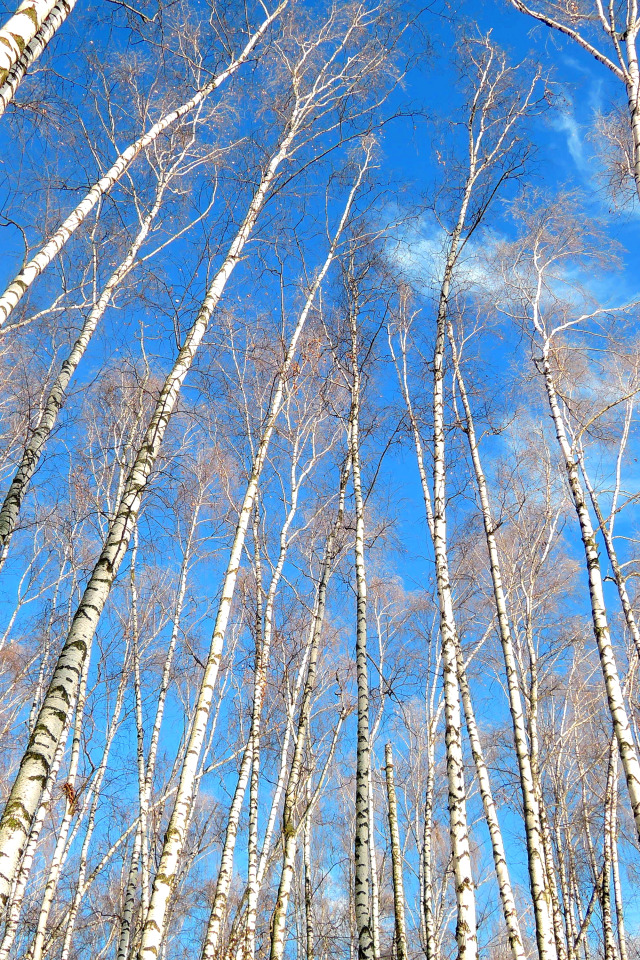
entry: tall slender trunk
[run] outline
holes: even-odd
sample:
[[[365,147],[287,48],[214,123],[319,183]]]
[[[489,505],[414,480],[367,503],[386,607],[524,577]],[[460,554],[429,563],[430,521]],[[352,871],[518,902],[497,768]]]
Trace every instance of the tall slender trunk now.
[[[458,660],[458,673],[465,720],[482,800],[485,817],[490,836],[495,869],[511,953],[514,960],[525,960],[525,953],[506,858],[503,840],[484,756],[477,726],[462,654],[458,644],[457,654]]]
[[[605,960],[618,960],[618,955],[616,939],[614,934],[613,915],[611,896],[612,848],[612,829],[615,782],[617,778],[617,743],[613,737],[610,748],[604,802],[603,846],[603,877],[601,898],[603,926]]]
[[[527,593],[526,602],[525,627],[524,631],[529,660],[530,681],[528,699],[529,704],[528,721],[532,779],[537,798],[546,873],[547,888],[551,902],[552,920],[558,960],[566,960],[567,950],[565,943],[561,909],[558,891],[551,833],[548,820],[539,760],[538,715],[538,695],[539,687],[537,657],[533,636],[533,613],[531,596]]]
[[[136,898],[141,852],[143,842],[142,827],[142,820],[140,819],[136,832],[130,862],[127,883],[123,900],[123,904],[119,935],[116,953],[116,960],[128,960]]]
[[[144,724],[142,698],[143,697],[140,672],[140,647],[137,578],[137,558],[139,545],[138,528],[137,523],[134,529],[130,568],[131,618],[134,696],[136,728],[139,808],[141,845],[139,863],[141,882],[141,912],[144,917],[148,908],[149,888],[149,860],[147,840],[148,830],[148,801],[146,787],[146,768],[144,744]]]
[[[222,592],[206,665],[194,713],[194,719],[175,803],[166,835],[152,893],[150,908],[145,925],[139,952],[139,960],[157,957],[164,934],[164,926],[186,836],[186,824],[195,794],[195,777],[209,718],[222,650],[246,534],[260,477],[281,405],[286,381],[296,352],[297,344],[316,296],[334,258],[339,240],[346,225],[355,196],[369,163],[370,155],[368,151],[350,193],[338,227],[331,244],[328,255],[313,284],[291,337],[271,399],[243,501],[223,582]],[[294,121],[280,149],[273,159],[263,180],[265,198],[267,189],[297,130]],[[239,249],[233,256],[239,256]]]
[[[423,879],[421,893],[422,910],[424,915],[425,933],[425,954],[426,960],[437,960],[438,954],[436,940],[436,933],[433,904],[433,867],[432,863],[433,849],[432,839],[434,804],[435,778],[435,733],[430,724],[427,733],[427,752],[428,758],[427,783],[425,795],[423,837],[421,854],[423,866]]]
[[[221,266],[211,284],[196,318],[185,338],[173,367],[166,379],[128,476],[99,558],[89,579],[59,658],[0,823],[0,907],[4,904],[46,781],[47,775],[72,702],[75,698],[84,659],[129,543],[147,481],[156,460],[183,383],[206,331],[213,312],[252,232],[280,166],[286,157],[296,131],[295,118],[267,166],[241,225]],[[213,689],[210,682],[216,674],[247,523],[257,482],[280,403],[283,383],[281,379],[265,430],[265,439],[251,478],[236,535],[225,583],[231,594],[224,593],[203,687],[205,705],[198,713],[206,728]],[[192,787],[204,734],[202,723],[195,722],[191,736],[199,743],[196,754],[188,754],[188,778]],[[294,333],[283,370],[287,371],[310,306],[310,301]],[[336,239],[329,258],[313,288],[314,295],[333,256]],[[162,880],[164,895],[155,894],[165,906],[168,901],[167,880]],[[171,850],[179,836],[171,833],[166,845]],[[165,878],[168,872],[163,868],[158,875]],[[186,808],[179,814],[184,821]],[[182,837],[176,845],[182,847]]]
[[[397,960],[408,960],[408,953],[405,916],[403,873],[402,865],[403,861],[399,832],[396,794],[394,776],[392,745],[388,742],[385,747],[386,776],[388,801],[388,814],[391,848],[393,888],[394,895],[395,937]]]
[[[464,411],[466,424],[465,431],[468,441],[479,497],[489,557],[491,577],[498,620],[498,628],[505,666],[509,702],[523,803],[524,821],[531,893],[533,902],[537,944],[540,960],[555,960],[557,954],[551,914],[551,907],[545,874],[545,861],[538,802],[533,777],[518,675],[517,662],[514,649],[495,533],[496,529],[489,500],[488,491],[477,442],[473,417],[463,379],[452,327],[449,323],[448,332],[451,344],[456,378]]]
[[[306,960],[314,960],[314,928],[311,844],[311,788],[310,780],[307,780],[307,814],[304,819],[303,836],[304,899],[305,905],[305,954]]]
[[[359,960],[372,960],[374,953],[370,892],[371,870],[370,839],[373,825],[370,821],[369,791],[370,765],[369,710],[369,687],[367,645],[367,591],[364,549],[364,504],[361,478],[359,432],[360,408],[360,374],[358,350],[358,293],[356,281],[349,277],[351,300],[349,312],[352,366],[351,409],[349,420],[349,440],[352,464],[356,522],[354,551],[356,584],[356,665],[357,687],[357,733],[354,867],[354,898]]]
[[[258,724],[251,732],[251,772],[249,802],[249,819],[247,849],[247,884],[248,896],[244,951],[244,960],[253,960],[255,953],[255,942],[258,896],[257,874],[259,857],[258,840],[258,822],[260,763],[260,730]],[[255,578],[256,582],[256,606],[255,623],[256,651],[255,668],[256,674],[267,669],[263,664],[263,584],[259,527],[259,502],[257,498],[254,513],[253,533]],[[252,729],[254,725],[252,716]]]
[[[303,758],[309,735],[312,701],[316,680],[319,648],[324,622],[327,589],[335,557],[335,540],[343,522],[346,488],[351,462],[349,457],[341,472],[337,514],[326,541],[318,585],[309,640],[309,656],[304,688],[300,706],[295,744],[285,796],[282,823],[283,853],[282,867],[276,901],[271,922],[270,960],[283,960],[286,938],[286,917],[293,878],[294,864],[299,826],[295,824],[294,817],[299,784],[303,770]]]
[[[235,846],[246,789],[250,785],[250,803],[253,798],[253,820],[257,819],[257,780],[259,773],[258,763],[262,713],[267,682],[267,676],[274,625],[274,607],[289,544],[288,533],[296,513],[302,477],[295,478],[295,452],[292,470],[291,502],[281,530],[279,555],[271,578],[264,608],[264,626],[263,630],[261,568],[257,538],[257,525],[254,521],[254,540],[257,552],[255,561],[257,596],[255,671],[251,724],[225,832],[225,838],[214,898],[201,957],[212,960],[216,955],[225,918],[228,898],[232,880]],[[254,944],[257,889],[257,822],[250,840],[250,869],[247,882],[249,899],[246,935],[249,945]],[[254,795],[251,799],[251,785]]]
[[[621,960],[628,960],[628,956],[624,920],[624,909],[619,868],[617,830],[618,766],[617,742],[614,742],[615,755],[613,759],[614,769],[612,788],[611,813],[611,855],[615,904],[616,910],[617,932],[618,944]]]
[[[557,803],[556,813],[554,819],[554,834],[559,866],[558,870],[562,895],[564,926],[568,960],[576,960],[575,943],[577,932],[575,925],[575,919],[573,898],[569,879],[573,870],[573,851],[570,845],[570,837],[566,831],[564,837],[560,827],[560,818],[558,814],[558,807],[565,822],[569,825],[569,819],[566,804],[563,799]]]
[[[556,436],[564,461],[571,495],[578,520],[585,554],[593,626],[607,697],[627,786],[636,829],[640,838],[640,766],[630,726],[609,631],[597,543],[579,476],[579,467],[569,442],[555,388],[549,357],[549,342],[547,338],[544,345],[541,366],[549,405],[556,432]],[[536,312],[534,322],[540,331]]]
[[[117,950],[116,960],[128,960],[133,931],[133,919],[138,880],[142,873],[142,882],[148,884],[149,868],[142,872],[141,861],[144,854],[148,863],[149,852],[147,831],[141,826],[147,823],[151,809],[151,800],[158,744],[168,689],[174,653],[181,627],[181,620],[192,550],[200,509],[199,505],[194,509],[189,526],[178,581],[171,634],[164,661],[154,721],[152,729],[144,779],[140,792],[140,808],[138,826],[131,855]],[[137,923],[143,923],[148,905],[148,897],[141,897],[141,909]],[[40,956],[34,956],[31,960],[41,960]]]
[[[452,275],[456,260],[458,242],[466,214],[464,204],[452,238],[439,300],[433,366],[433,537],[437,588],[440,611],[445,711],[445,736],[447,767],[450,833],[457,906],[456,936],[460,960],[475,960],[477,953],[475,890],[472,875],[466,804],[461,728],[460,695],[458,680],[456,645],[457,636],[450,583],[447,546],[445,437],[444,424],[444,360],[448,301]]]
[[[5,496],[0,512],[0,568],[5,561],[18,518],[20,509],[30,481],[37,467],[44,448],[55,426],[69,384],[90,343],[92,337],[110,302],[114,292],[134,266],[137,255],[149,232],[160,209],[167,182],[162,178],[158,184],[154,202],[148,213],[141,222],[140,228],[125,257],[110,277],[100,295],[87,316],[78,337],[60,369],[44,403],[38,422],[25,446],[18,469]]]
[[[272,844],[277,815],[282,795],[286,788],[287,774],[289,770],[289,746],[295,734],[294,725],[294,717],[299,697],[306,677],[311,648],[308,644],[298,668],[293,690],[288,700],[286,721],[277,779],[259,858],[256,879],[255,901],[255,909],[266,872],[275,853]],[[229,937],[229,944],[234,943],[241,944],[242,940],[240,934],[243,924],[255,923],[257,918],[252,919],[249,915],[249,884],[248,882],[236,911]],[[315,618],[315,607],[313,614]]]
[[[372,764],[370,764],[368,779],[368,814],[370,827],[369,844],[369,861],[371,893],[371,929],[373,945],[373,960],[379,960],[380,956],[380,899],[377,858],[375,840],[375,814]],[[370,753],[372,753],[373,739],[373,731],[370,738]]]
[[[249,40],[239,56],[188,100],[179,107],[167,113],[144,134],[122,152],[106,173],[96,181],[87,194],[33,258],[28,261],[0,297],[0,327],[4,324],[31,285],[56,256],[103,196],[108,193],[126,172],[137,157],[166,130],[197,107],[247,60],[269,27],[287,5],[288,0],[282,0],[272,14],[268,15]],[[48,7],[54,6],[51,0],[47,0]],[[25,0],[26,6],[32,0]]]

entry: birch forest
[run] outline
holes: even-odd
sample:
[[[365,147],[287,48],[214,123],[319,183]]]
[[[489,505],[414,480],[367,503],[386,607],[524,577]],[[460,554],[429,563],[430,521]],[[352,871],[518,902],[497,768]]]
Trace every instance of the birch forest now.
[[[27,0],[2,0],[0,25],[0,960],[640,960],[640,11],[636,0]]]

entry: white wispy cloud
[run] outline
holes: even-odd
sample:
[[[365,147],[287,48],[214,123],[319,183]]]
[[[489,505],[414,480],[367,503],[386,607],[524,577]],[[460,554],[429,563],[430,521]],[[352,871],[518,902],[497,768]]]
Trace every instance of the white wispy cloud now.
[[[568,149],[571,156],[576,166],[581,173],[585,172],[587,168],[584,146],[582,129],[575,117],[572,110],[565,110],[560,112],[552,119],[551,124],[552,128],[565,135]]]

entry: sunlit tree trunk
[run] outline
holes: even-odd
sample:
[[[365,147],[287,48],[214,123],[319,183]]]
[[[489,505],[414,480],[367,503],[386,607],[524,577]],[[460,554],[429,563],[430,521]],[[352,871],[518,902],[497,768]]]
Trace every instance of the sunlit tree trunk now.
[[[288,0],[282,0],[278,7],[267,17],[251,37],[240,55],[215,77],[201,88],[194,96],[177,108],[167,113],[144,134],[122,152],[115,162],[103,176],[99,178],[82,200],[32,259],[28,261],[0,297],[0,327],[5,322],[32,284],[57,255],[103,196],[108,193],[123,176],[137,157],[169,128],[200,105],[205,99],[246,62],[266,31],[286,6]]]
[[[559,898],[551,834],[547,814],[539,757],[538,718],[539,698],[539,686],[537,656],[533,638],[533,606],[531,598],[528,594],[525,600],[525,612],[524,635],[529,658],[529,669],[530,679],[528,695],[528,725],[532,776],[539,809],[541,835],[545,861],[547,889],[549,894],[556,947],[559,960],[566,960],[567,951],[564,936],[561,907]]]
[[[231,887],[236,840],[247,786],[253,785],[253,797],[250,790],[250,819],[256,825],[257,811],[257,777],[262,713],[267,683],[269,661],[274,629],[274,608],[289,544],[289,531],[297,510],[302,481],[309,471],[309,466],[297,474],[296,463],[298,456],[297,444],[294,444],[290,505],[280,535],[280,546],[278,558],[272,574],[264,606],[264,625],[263,629],[261,566],[259,555],[259,541],[255,539],[256,556],[255,560],[257,599],[256,630],[256,648],[254,670],[254,688],[250,732],[243,754],[241,766],[225,831],[225,837],[214,898],[202,952],[203,958],[214,958],[217,953],[226,914],[228,897]],[[257,834],[254,826],[254,836],[250,836],[251,858],[247,884],[248,892],[248,906],[246,936],[249,950],[254,946],[258,887],[257,878]],[[257,524],[254,520],[254,538],[257,538]]]
[[[616,908],[617,936],[620,955],[621,960],[628,960],[628,954],[624,918],[624,905],[620,878],[617,829],[618,766],[617,742],[614,741],[612,762],[614,766],[612,789],[611,812],[611,854],[615,904]]]
[[[391,744],[387,742],[385,749],[386,774],[388,801],[388,815],[391,846],[392,870],[394,898],[395,928],[395,939],[397,960],[407,960],[408,954],[405,915],[403,875],[403,860],[399,832],[396,794],[393,767],[393,754]]]
[[[56,0],[48,14],[31,40],[29,41],[11,67],[3,76],[0,71],[0,113],[1,117],[14,96],[28,69],[35,63],[57,31],[64,22],[75,6],[76,0]]]
[[[510,709],[522,796],[530,882],[536,925],[536,939],[541,960],[553,960],[556,956],[555,937],[552,924],[551,909],[545,873],[545,861],[541,830],[539,806],[533,777],[517,667],[495,533],[496,529],[489,500],[487,485],[475,432],[473,416],[462,376],[452,327],[449,325],[449,336],[453,351],[456,377],[465,415],[465,428],[477,485],[488,552],[494,597],[498,619],[498,627],[505,666]]]
[[[588,578],[593,627],[603,675],[609,708],[613,723],[637,832],[640,837],[640,766],[628,718],[609,631],[597,543],[579,477],[579,467],[568,439],[555,387],[549,356],[550,340],[545,336],[541,366],[550,410],[556,432],[556,437],[563,457],[570,490],[580,529]],[[538,331],[542,332],[535,303],[534,323]]]
[[[75,699],[84,659],[129,543],[144,491],[185,378],[190,369],[215,308],[255,226],[279,167],[286,157],[296,130],[294,123],[267,165],[241,226],[209,288],[195,320],[185,338],[173,367],[166,379],[128,476],[99,558],[89,579],[57,663],[34,730],[0,822],[0,905],[4,905],[58,744],[72,703]],[[226,627],[248,516],[252,506],[255,488],[281,400],[282,380],[265,431],[265,440],[245,499],[227,575],[231,596],[224,592],[219,615],[221,627]],[[196,755],[189,751],[189,804],[213,691],[208,680],[217,673],[224,631],[217,628],[204,684],[206,707],[196,715],[204,723],[194,723],[192,735],[199,744]],[[292,339],[284,370],[290,365],[304,321],[301,317]],[[167,904],[168,887],[160,902]],[[179,832],[168,835],[175,842]],[[159,875],[164,878],[167,872],[164,868]],[[162,887],[166,888],[167,880],[163,878]],[[180,818],[187,818],[185,808]]]
[[[37,33],[55,5],[55,0],[24,0],[16,12],[5,24],[0,30],[0,83],[4,82],[10,70],[17,61],[25,48]]]
[[[506,858],[504,844],[491,788],[488,770],[485,761],[472,703],[470,690],[463,661],[462,651],[458,648],[458,673],[465,720],[482,800],[485,817],[491,840],[493,858],[510,948],[514,960],[524,960],[525,954]]]
[[[460,960],[475,960],[477,952],[475,889],[472,877],[462,743],[460,702],[456,650],[456,630],[451,590],[447,547],[445,434],[444,423],[444,360],[448,301],[460,234],[464,223],[472,181],[467,184],[467,190],[451,242],[439,301],[433,364],[433,541],[440,615],[445,713],[445,735],[449,806],[450,832],[458,912],[456,934]]]
[[[313,899],[312,867],[311,820],[310,802],[311,798],[310,781],[308,781],[306,799],[308,812],[304,819],[303,836],[304,897],[305,903],[305,940],[306,960],[314,960],[314,932]]]
[[[420,892],[425,926],[425,954],[426,960],[437,960],[438,954],[436,940],[436,931],[433,904],[433,882],[432,878],[433,868],[432,838],[433,824],[435,778],[435,748],[434,743],[435,733],[432,724],[428,724],[427,737],[427,784],[425,793],[424,818],[421,852],[423,877],[422,882],[422,888]]]
[[[244,960],[253,960],[255,953],[255,942],[258,896],[257,876],[259,859],[258,836],[259,785],[260,773],[260,730],[258,724],[254,727],[255,705],[254,707],[251,734],[251,772],[249,802],[249,817],[247,851],[247,888],[248,892],[247,917],[244,951]],[[255,620],[256,654],[255,670],[257,675],[267,670],[264,663],[263,616],[263,583],[259,526],[259,499],[256,499],[253,525],[254,565],[256,585],[256,611]]]
[[[82,726],[84,715],[89,658],[85,658],[77,705],[68,776],[68,783],[72,790],[68,792],[64,815],[59,831],[39,914],[35,937],[29,952],[29,960],[41,960],[49,915],[58,886],[62,870],[68,851],[67,840],[76,805],[74,794],[80,754]]]
[[[354,876],[354,904],[359,960],[372,960],[374,953],[371,901],[371,863],[370,838],[373,825],[370,821],[369,785],[370,773],[369,688],[367,645],[367,591],[364,549],[364,502],[362,492],[359,433],[361,396],[358,336],[358,292],[357,283],[350,268],[348,279],[350,300],[349,309],[352,384],[351,389],[351,410],[349,420],[349,442],[352,465],[355,509],[356,638],[357,722]]]
[[[276,901],[271,922],[270,960],[283,960],[286,938],[286,918],[293,878],[295,855],[300,824],[296,825],[294,819],[298,789],[303,771],[303,759],[310,732],[312,700],[317,678],[318,658],[326,608],[327,590],[335,559],[335,542],[343,523],[346,489],[351,463],[350,456],[341,472],[337,513],[325,544],[309,638],[309,655],[304,687],[300,705],[294,751],[286,788],[282,820],[283,859]]]
[[[0,956],[3,960],[7,960],[15,938],[28,880],[32,869],[38,843],[48,811],[52,793],[55,785],[58,772],[62,762],[67,733],[66,727],[50,768],[46,785],[31,830],[13,889],[8,904],[4,934],[0,948]]]
[[[85,835],[80,853],[79,866],[77,876],[76,887],[67,919],[64,939],[60,955],[62,960],[68,960],[72,944],[73,935],[81,903],[86,891],[86,886],[89,850],[96,822],[96,815],[103,781],[107,768],[107,764],[110,751],[118,726],[128,679],[127,653],[125,659],[115,700],[113,714],[106,733],[105,742],[102,757],[92,784],[93,796],[89,813]]]

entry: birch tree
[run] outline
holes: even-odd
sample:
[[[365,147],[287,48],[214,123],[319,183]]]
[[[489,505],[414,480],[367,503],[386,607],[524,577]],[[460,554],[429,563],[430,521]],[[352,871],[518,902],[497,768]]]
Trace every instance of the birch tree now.
[[[615,120],[610,116],[609,122],[600,126],[600,132],[614,149],[615,162],[620,172],[617,189],[623,189],[627,178],[632,180],[635,191],[640,199],[640,76],[638,60],[638,35],[640,28],[637,3],[606,5],[597,0],[593,3],[569,4],[552,2],[531,6],[519,0],[510,0],[517,9],[569,39],[610,71],[625,88],[628,110],[624,123],[629,133],[628,141],[623,127],[622,137],[618,137]]]

